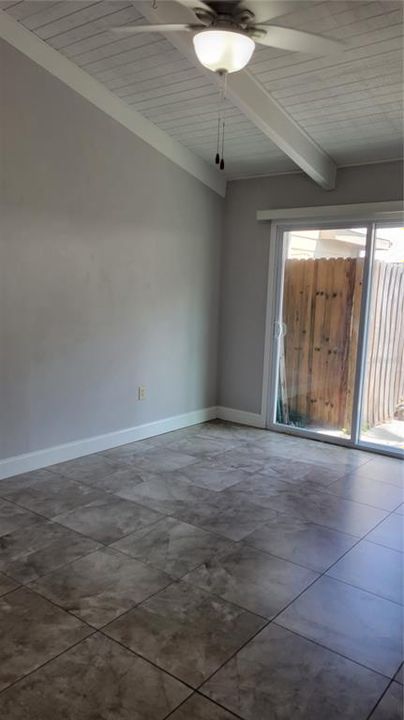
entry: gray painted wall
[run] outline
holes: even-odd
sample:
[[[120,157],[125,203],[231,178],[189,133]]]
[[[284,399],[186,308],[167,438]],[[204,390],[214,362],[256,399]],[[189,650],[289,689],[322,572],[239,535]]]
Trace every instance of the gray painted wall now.
[[[302,173],[230,182],[228,189],[226,203],[222,259],[220,346],[219,405],[256,413],[261,412],[261,397],[262,391],[270,224],[256,222],[256,211],[265,209],[340,204],[403,199],[403,167],[401,161],[338,170],[337,189],[328,192],[321,189]]]
[[[0,458],[113,431],[216,404],[218,299],[223,200],[4,42],[0,42],[1,92],[2,199],[0,246]],[[137,385],[147,385],[147,401],[137,401]]]
[[[256,223],[256,209],[402,199],[402,164],[392,163],[339,170],[337,190],[326,193],[301,174],[231,182],[225,204],[222,199],[5,43],[0,41],[1,91],[0,340],[0,459],[132,426],[217,404],[253,412],[260,412],[263,365],[269,238],[269,225]],[[137,385],[147,386],[147,401],[137,401]],[[217,372],[218,328],[220,333],[220,377]],[[222,270],[220,279],[220,246],[222,238]],[[221,302],[220,329],[218,319],[219,298]]]

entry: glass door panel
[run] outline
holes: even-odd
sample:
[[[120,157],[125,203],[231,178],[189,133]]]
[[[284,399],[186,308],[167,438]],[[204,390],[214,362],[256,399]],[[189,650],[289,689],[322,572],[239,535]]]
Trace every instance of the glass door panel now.
[[[351,438],[352,415],[362,291],[362,280],[368,232],[367,227],[352,227],[346,228],[292,229],[283,233],[283,287],[279,320],[275,325],[275,335],[277,339],[278,375],[276,413],[276,423],[323,434],[346,438]]]
[[[375,230],[374,251],[371,268],[367,340],[362,403],[360,442],[392,450],[404,450],[404,228],[378,224]]]

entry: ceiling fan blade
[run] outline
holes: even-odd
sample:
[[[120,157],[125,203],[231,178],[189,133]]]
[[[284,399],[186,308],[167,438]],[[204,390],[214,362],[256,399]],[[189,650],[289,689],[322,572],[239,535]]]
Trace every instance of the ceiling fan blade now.
[[[275,18],[292,12],[303,7],[304,7],[304,0],[242,0],[239,6],[240,9],[246,9],[251,11],[255,17],[255,23],[259,24],[264,23]]]
[[[213,14],[213,10],[207,3],[200,0],[176,0],[179,4],[192,10],[199,10],[209,14]]]
[[[203,25],[197,26],[193,26],[186,24],[162,24],[150,25],[152,24],[144,25],[139,24],[135,25],[120,26],[111,28],[113,32],[125,35],[127,34],[144,33],[149,33],[163,32],[161,33],[172,32],[191,31],[200,27],[202,29],[206,27]]]
[[[257,29],[265,31],[266,35],[257,35],[254,39],[257,43],[265,46],[274,47],[295,52],[301,52],[313,55],[328,55],[340,52],[344,49],[343,43],[316,35],[292,29],[269,25],[262,25],[257,27]]]

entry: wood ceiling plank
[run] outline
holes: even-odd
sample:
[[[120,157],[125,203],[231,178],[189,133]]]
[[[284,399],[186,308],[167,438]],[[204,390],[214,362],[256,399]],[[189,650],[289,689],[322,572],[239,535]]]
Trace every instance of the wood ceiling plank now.
[[[277,80],[282,80],[289,77],[293,77],[295,79],[299,77],[302,81],[310,74],[315,73],[320,76],[323,71],[327,69],[332,69],[334,76],[346,72],[348,64],[358,60],[366,62],[377,57],[380,54],[396,50],[401,51],[403,44],[403,31],[400,26],[399,28],[389,28],[390,37],[361,47],[345,51],[333,59],[329,58],[319,58],[304,60],[299,63],[291,65],[285,65],[276,69],[272,68],[268,71],[264,73],[255,73],[258,80],[266,85],[271,85],[272,81]]]
[[[348,113],[354,110],[362,109],[367,111],[372,114],[390,103],[400,102],[401,86],[393,86],[391,87],[383,88],[383,92],[375,93],[368,91],[357,92],[356,97],[348,96],[342,96],[335,98],[331,103],[329,99],[307,103],[297,106],[293,106],[293,115],[299,123],[302,118],[329,116],[331,116],[336,112],[340,113],[345,111]]]
[[[79,57],[74,61],[88,72],[95,74],[129,64],[149,55],[149,50],[160,50],[164,41],[160,35],[154,33],[146,37],[145,35],[138,36],[138,41],[135,46],[122,52],[118,52],[109,56],[90,62],[82,62]]]
[[[387,73],[401,71],[402,47],[395,50],[385,53],[381,53],[374,57],[367,58],[366,61],[361,60],[346,64],[343,69],[330,67],[322,71],[312,72],[308,74],[298,74],[278,80],[273,80],[269,82],[259,79],[262,84],[278,96],[281,92],[285,97],[306,91],[309,92],[318,88],[339,87],[350,82],[366,80],[366,78],[383,73],[384,68]]]
[[[160,119],[170,119],[174,120],[186,117],[198,116],[201,110],[209,108],[213,111],[217,106],[217,99],[215,95],[211,95],[201,98],[195,99],[183,104],[180,108],[168,106],[163,109],[156,109],[152,108],[149,110],[146,108],[143,109],[142,114],[149,118],[153,118],[153,122],[159,123]]]
[[[189,83],[191,84],[199,81],[199,74],[197,70],[191,69],[178,72],[159,73],[155,76],[142,81],[136,81],[129,85],[121,89],[116,90],[116,94],[123,98],[130,95],[149,92],[155,90],[167,88],[167,90],[175,85],[185,88],[185,83]]]
[[[154,110],[157,112],[165,112],[165,110],[180,105],[185,108],[192,107],[195,100],[202,103],[206,100],[209,102],[212,98],[216,97],[216,102],[218,106],[219,98],[212,93],[212,86],[205,81],[204,84],[182,92],[175,92],[168,95],[157,96],[152,98],[139,99],[136,95],[134,101],[128,100],[129,104],[134,104],[140,112]]]
[[[63,54],[72,59],[82,67],[86,65],[106,58],[115,56],[120,53],[140,47],[150,40],[143,34],[117,38],[117,35],[111,31],[106,31],[92,37],[94,43],[94,37],[98,37],[98,41],[97,46],[82,50],[81,52],[72,51],[71,48],[76,46],[76,43],[63,49]],[[83,41],[87,42],[90,38]]]
[[[130,92],[132,87],[136,86],[138,82],[140,85],[150,83],[149,87],[153,87],[155,82],[158,82],[166,76],[164,74],[160,76],[159,69],[155,63],[151,63],[149,67],[144,67],[141,71],[137,70],[135,74],[131,76],[121,78],[121,81],[104,81],[108,86],[119,94],[121,90]],[[169,74],[177,74],[182,76],[183,74],[194,70],[183,60],[179,60],[173,54],[173,60],[164,65],[165,71]]]
[[[127,82],[133,82],[133,79],[138,77],[143,70],[154,68],[158,68],[165,59],[169,62],[178,60],[178,53],[170,52],[168,40],[160,43],[153,43],[148,50],[147,45],[140,57],[134,62],[130,62],[95,74],[101,82],[106,82],[119,78]],[[182,66],[188,67],[187,63],[181,60]]]
[[[95,0],[84,2],[81,0],[69,0],[64,2],[47,3],[47,7],[44,7],[42,11],[36,11],[31,15],[25,18],[23,23],[26,28],[35,31],[41,27],[44,26],[82,10],[90,7],[95,4]],[[39,3],[33,2],[32,5],[38,5]]]
[[[48,40],[53,37],[66,33],[72,29],[91,24],[98,19],[131,7],[131,4],[127,1],[122,2],[118,0],[116,3],[106,2],[94,2],[90,5],[82,8],[81,10],[77,10],[64,17],[48,23],[37,29],[36,33],[42,40]],[[134,17],[139,17],[139,14],[132,5]]]
[[[170,102],[181,102],[183,98],[187,98],[196,97],[200,89],[210,87],[203,76],[185,81],[168,83],[167,84],[156,88],[143,91],[136,91],[124,96],[125,101],[132,102],[136,101],[138,103],[150,101]],[[191,94],[195,92],[197,94]]]
[[[27,1],[23,1],[11,3],[7,2],[1,5],[1,9],[7,9],[7,14],[17,20],[22,21],[30,16],[47,9],[56,4],[55,2],[49,2],[49,0],[31,0]]]
[[[114,26],[138,21],[138,15],[133,13],[134,7],[122,9],[120,12],[112,12],[90,23],[84,23],[65,32],[54,35],[46,40],[55,49],[60,50],[81,40],[105,31]]]
[[[399,71],[386,75],[382,74],[367,80],[363,78],[352,82],[338,85],[334,87],[329,85],[323,88],[303,93],[289,95],[285,97],[281,93],[273,92],[274,96],[288,109],[293,113],[293,107],[299,106],[305,102],[314,102],[327,100],[334,101],[341,97],[346,97],[356,92],[362,92],[364,87],[366,91],[377,91],[382,88],[396,86],[398,89],[402,83],[403,74]]]

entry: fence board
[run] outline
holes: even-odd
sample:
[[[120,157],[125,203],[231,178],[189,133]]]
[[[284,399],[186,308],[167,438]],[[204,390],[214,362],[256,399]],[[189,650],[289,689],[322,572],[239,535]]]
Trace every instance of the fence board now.
[[[363,259],[349,258],[321,258],[305,260],[287,259],[285,269],[283,319],[287,326],[282,359],[285,369],[284,394],[287,398],[290,423],[307,426],[313,425],[340,430],[349,430],[351,421],[363,277]],[[373,267],[371,303],[369,317],[368,355],[364,393],[363,422],[365,429],[392,420],[397,408],[404,400],[404,265],[375,261]]]

